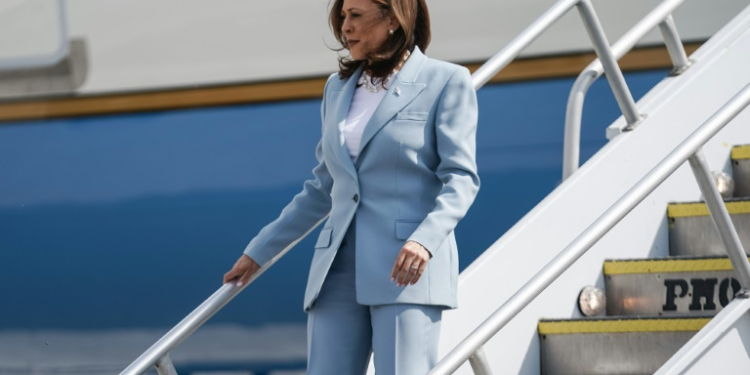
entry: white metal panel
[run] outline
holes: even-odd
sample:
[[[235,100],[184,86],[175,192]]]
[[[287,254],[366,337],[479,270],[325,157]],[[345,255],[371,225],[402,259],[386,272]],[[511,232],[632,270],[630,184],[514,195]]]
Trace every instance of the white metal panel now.
[[[750,363],[750,316],[748,312],[750,305],[750,299],[735,299],[703,328],[655,373],[655,375],[702,374],[746,374]]]
[[[265,1],[227,0],[215,2],[196,0],[131,0],[125,1],[67,0],[71,37],[86,39],[89,58],[89,75],[85,84],[78,92],[84,94],[154,89],[324,75],[337,69],[335,54],[326,46],[336,46],[327,25],[327,0],[287,0]],[[433,0],[429,2],[433,25],[433,43],[428,51],[429,56],[457,62],[483,61],[500,49],[552,4],[555,0],[469,0],[463,1]],[[678,27],[685,40],[706,39],[746,4],[746,0],[722,0],[720,5],[711,0],[689,0],[675,16]],[[572,12],[530,47],[526,55],[565,53],[592,49],[576,13]],[[619,2],[598,0],[594,3],[611,41],[618,37],[656,4],[657,0],[638,0]],[[645,43],[659,41],[653,32]],[[26,44],[23,38],[12,39],[16,44]]]
[[[745,314],[745,316],[735,324],[733,328],[722,337],[716,344],[711,347],[709,351],[703,354],[689,370],[684,373],[686,375],[700,375],[711,374],[734,375],[746,375],[750,370],[750,315]]]
[[[59,14],[60,10],[57,1],[43,0],[0,0],[0,61],[16,58],[53,53],[58,46],[59,28]]]
[[[615,138],[520,221],[461,274],[459,309],[445,313],[441,346],[442,356],[507,299],[556,254],[568,244],[675,147],[750,81],[750,71],[745,67],[750,55],[750,7],[703,48],[705,52],[683,76],[666,79],[638,104],[649,116],[638,129]],[[494,370],[499,373],[538,374],[540,369],[536,325],[539,318],[564,318],[577,317],[576,298],[581,287],[591,284],[603,287],[601,266],[604,259],[668,256],[666,209],[667,202],[699,199],[700,193],[689,167],[685,164],[574,265],[501,331],[485,348]],[[731,145],[750,142],[750,110],[746,110],[707,144],[704,151],[711,169],[724,169],[728,164]],[[470,374],[466,364],[457,374]]]

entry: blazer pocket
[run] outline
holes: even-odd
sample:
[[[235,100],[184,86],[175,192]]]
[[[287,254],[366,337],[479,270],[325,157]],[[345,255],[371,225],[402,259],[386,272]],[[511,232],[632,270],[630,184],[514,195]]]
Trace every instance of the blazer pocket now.
[[[406,221],[396,220],[396,238],[400,240],[407,240],[411,235],[417,228],[421,223],[421,221]]]
[[[402,112],[398,112],[396,116],[397,121],[398,120],[405,120],[420,121],[424,121],[428,120],[429,112],[412,112],[404,111]]]
[[[319,236],[315,245],[315,248],[325,248],[330,246],[332,234],[332,229],[328,228],[328,229],[324,228],[321,232]]]

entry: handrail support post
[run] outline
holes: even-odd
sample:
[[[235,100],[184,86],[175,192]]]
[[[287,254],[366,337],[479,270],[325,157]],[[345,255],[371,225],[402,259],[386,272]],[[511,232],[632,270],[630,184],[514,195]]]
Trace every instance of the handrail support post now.
[[[740,283],[742,289],[746,291],[750,289],[750,263],[741,243],[735,227],[732,222],[723,200],[715,185],[714,180],[706,161],[701,148],[688,159],[710,213],[713,222],[719,234],[723,244],[727,252],[735,273],[736,278]]]
[[[608,81],[612,89],[619,106],[628,125],[626,130],[632,130],[641,122],[642,118],[636,107],[635,102],[625,80],[622,72],[613,53],[605,34],[602,26],[590,1],[591,0],[581,0],[577,5],[580,14],[595,50],[603,66]]]
[[[596,71],[590,70],[586,70],[576,79],[570,93],[567,104],[565,121],[564,136],[563,163],[563,181],[572,175],[578,169],[580,161],[580,136],[583,113],[583,105],[587,91],[599,76]]]
[[[665,42],[665,45],[672,61],[673,68],[669,75],[674,76],[679,75],[686,71],[693,63],[688,58],[672,16],[671,14],[662,21],[659,25],[659,29]]]
[[[174,366],[168,354],[159,358],[156,364],[156,368],[159,375],[178,375]]]
[[[470,364],[475,375],[492,375],[492,372],[482,346],[481,345],[469,359]]]

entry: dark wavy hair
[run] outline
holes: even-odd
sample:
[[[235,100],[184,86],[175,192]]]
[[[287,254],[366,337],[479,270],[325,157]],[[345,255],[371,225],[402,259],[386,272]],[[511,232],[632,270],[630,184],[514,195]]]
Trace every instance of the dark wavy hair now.
[[[365,60],[353,60],[347,57],[339,57],[339,75],[341,79],[350,78],[361,65],[370,73],[373,79],[382,82],[399,64],[406,51],[412,52],[415,46],[419,47],[421,51],[426,51],[431,39],[431,33],[429,12],[425,0],[372,0],[374,4],[380,5],[382,18],[392,14],[401,27],[390,36],[379,50],[369,54]],[[329,24],[335,37],[342,47],[334,50],[341,51],[348,48],[346,39],[342,32],[342,26],[343,22],[340,15],[345,0],[332,0],[333,4],[329,14]]]

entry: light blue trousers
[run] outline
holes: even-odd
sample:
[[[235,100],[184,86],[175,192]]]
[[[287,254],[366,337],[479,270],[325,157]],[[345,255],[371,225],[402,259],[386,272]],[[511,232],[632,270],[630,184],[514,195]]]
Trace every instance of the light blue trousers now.
[[[365,375],[371,352],[374,356],[376,375],[425,375],[437,363],[438,345],[442,307],[412,304],[400,304],[369,306],[358,304],[356,300],[354,235],[353,224],[348,231],[323,285],[320,293],[308,314],[308,362],[307,375]]]

